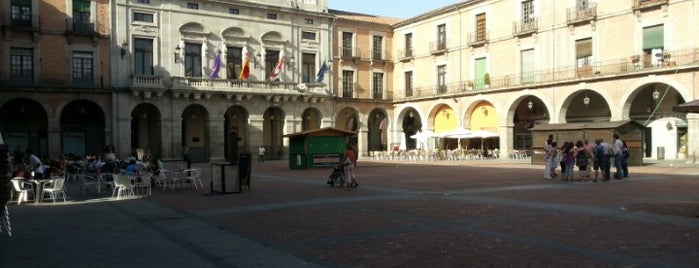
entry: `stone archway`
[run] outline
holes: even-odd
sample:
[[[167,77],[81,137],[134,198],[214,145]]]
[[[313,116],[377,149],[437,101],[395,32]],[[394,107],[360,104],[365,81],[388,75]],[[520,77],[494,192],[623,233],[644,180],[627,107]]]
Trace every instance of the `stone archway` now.
[[[132,150],[136,151],[143,150],[144,153],[147,153],[160,159],[162,158],[162,139],[163,141],[161,130],[161,113],[153,104],[147,103],[142,103],[135,107],[131,114],[131,144]]]

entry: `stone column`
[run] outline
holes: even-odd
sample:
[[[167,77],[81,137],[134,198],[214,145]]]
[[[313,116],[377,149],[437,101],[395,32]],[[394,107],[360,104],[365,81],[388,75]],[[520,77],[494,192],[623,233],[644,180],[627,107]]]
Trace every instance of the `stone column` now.
[[[209,162],[221,162],[225,161],[224,151],[226,150],[224,140],[227,134],[224,128],[225,123],[225,119],[222,117],[209,117],[208,123],[209,129],[209,144],[208,142],[209,150]]]
[[[359,127],[357,135],[358,135],[357,147],[359,151],[361,156],[369,156],[368,143],[368,128],[364,125],[363,125]]]
[[[514,138],[514,126],[501,126],[499,130],[501,135],[499,139],[499,146],[498,150],[500,159],[507,159],[513,152],[512,146]]]
[[[687,153],[688,151],[687,162],[694,164],[697,162],[697,157],[699,157],[699,114],[695,113],[688,113],[687,116],[688,125],[687,136]]]
[[[62,153],[61,139],[61,135],[60,120],[58,119],[52,119],[54,120],[49,120],[47,128],[47,132],[48,136],[47,138],[48,150],[48,154],[51,159],[57,159]],[[39,155],[39,149],[35,152]],[[55,144],[59,146],[50,146]],[[47,164],[49,163],[44,163]]]

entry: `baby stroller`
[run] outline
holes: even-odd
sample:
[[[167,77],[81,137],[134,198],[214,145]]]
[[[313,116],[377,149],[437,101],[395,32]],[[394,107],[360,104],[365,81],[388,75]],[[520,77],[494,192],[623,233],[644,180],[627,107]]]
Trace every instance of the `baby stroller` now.
[[[333,187],[337,184],[339,187],[343,187],[345,183],[344,166],[346,165],[339,163],[341,164],[335,164],[333,170],[330,175],[328,179],[327,184]]]

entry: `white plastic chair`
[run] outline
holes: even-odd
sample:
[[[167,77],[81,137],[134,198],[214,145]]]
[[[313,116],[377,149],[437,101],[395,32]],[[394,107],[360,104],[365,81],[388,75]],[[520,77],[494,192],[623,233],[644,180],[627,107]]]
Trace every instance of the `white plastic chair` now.
[[[101,191],[99,181],[99,179],[93,176],[89,175],[78,174],[77,176],[77,180],[80,184],[82,186],[82,190],[84,194],[87,193],[87,189],[94,187],[99,194]]]
[[[135,184],[136,191],[140,196],[140,190],[142,189],[144,190],[144,194],[147,194],[147,196],[151,196],[152,194],[152,190],[151,183],[152,175],[148,173],[145,173],[140,176],[141,180]]]
[[[201,171],[197,169],[188,169],[183,171],[183,172],[185,176],[184,181],[190,183],[195,187],[193,188],[198,189],[197,183],[202,189],[204,189],[200,176],[201,175]]]
[[[46,186],[44,186],[42,195],[45,194],[49,194],[49,196],[52,200],[55,204],[57,196],[58,197],[62,197],[64,202],[66,202],[66,194],[64,190],[64,185],[65,179],[63,178],[57,178],[50,183]]]
[[[120,200],[121,196],[124,195],[128,195],[133,196],[134,194],[134,186],[131,182],[131,178],[125,175],[116,175],[114,178],[114,182],[115,186],[114,191],[112,197],[116,194],[117,200]]]
[[[20,205],[22,201],[27,202],[28,200],[28,195],[30,194],[34,194],[33,184],[26,182],[21,177],[17,177],[10,180],[13,186],[13,191],[10,193],[14,194],[15,192],[19,194],[17,200],[17,204]],[[12,195],[10,200],[14,199]]]

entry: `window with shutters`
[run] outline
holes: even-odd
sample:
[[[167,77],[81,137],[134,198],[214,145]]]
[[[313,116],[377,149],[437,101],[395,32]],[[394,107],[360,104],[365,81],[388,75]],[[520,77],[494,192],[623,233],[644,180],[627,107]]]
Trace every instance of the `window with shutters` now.
[[[342,57],[352,57],[354,56],[353,51],[353,33],[349,32],[342,32]]]
[[[439,65],[441,66],[437,66],[437,93],[439,94],[447,93],[446,78],[447,69],[446,71],[446,65]]]
[[[589,66],[591,62],[592,54],[592,41],[591,37],[586,39],[576,40],[576,58],[577,64],[576,62],[577,67]]]
[[[412,71],[408,71],[407,73],[406,71],[404,76],[405,82],[405,97],[409,97],[413,96],[413,73]]]
[[[382,73],[373,73],[372,81],[373,93],[373,99],[378,100],[384,99],[383,98],[384,78],[384,74]]]
[[[352,98],[354,95],[354,72],[345,70],[342,73],[342,97],[345,98]]]
[[[486,16],[485,12],[480,14],[476,15],[476,40],[474,41],[479,42],[486,41]]]
[[[664,28],[662,24],[661,25],[657,25],[643,28],[643,42],[642,47],[644,54],[644,66],[655,66],[659,65],[662,61],[662,56],[664,48]]]
[[[373,36],[372,47],[372,59],[376,60],[380,60],[383,59],[383,55],[382,57],[383,51],[383,37],[381,36]]]

